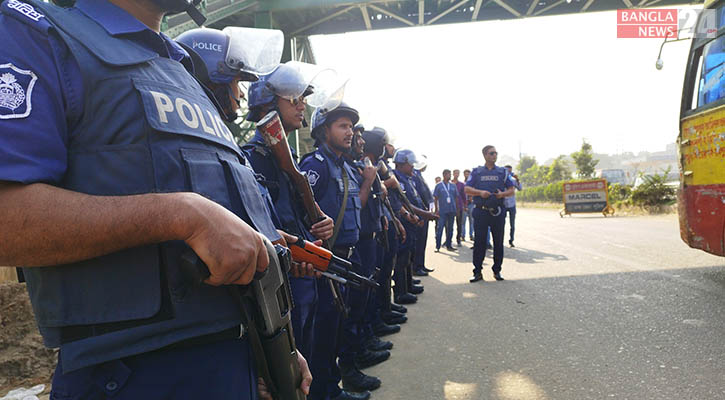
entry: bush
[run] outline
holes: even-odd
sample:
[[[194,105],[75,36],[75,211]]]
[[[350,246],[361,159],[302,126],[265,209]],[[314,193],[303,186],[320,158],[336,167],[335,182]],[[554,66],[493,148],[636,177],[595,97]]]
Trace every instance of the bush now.
[[[613,204],[621,202],[626,202],[630,198],[632,191],[632,187],[628,185],[624,185],[618,183],[614,184],[609,184],[608,191],[610,204]]]
[[[631,196],[631,200],[634,205],[643,207],[647,209],[665,205],[672,202],[675,198],[676,190],[673,186],[668,186],[666,181],[669,171],[669,169],[662,174],[657,174],[650,176],[643,176],[644,182],[632,190]]]
[[[552,184],[530,187],[524,188],[517,196],[521,201],[536,202],[552,202],[561,203],[563,200],[563,182],[550,183]]]

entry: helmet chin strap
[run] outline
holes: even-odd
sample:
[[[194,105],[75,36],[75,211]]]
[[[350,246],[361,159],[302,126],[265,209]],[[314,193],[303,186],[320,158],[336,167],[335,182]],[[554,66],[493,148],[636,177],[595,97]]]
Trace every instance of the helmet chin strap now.
[[[196,7],[193,3],[189,3],[188,7],[185,10],[186,12],[189,16],[198,26],[202,26],[207,19]]]

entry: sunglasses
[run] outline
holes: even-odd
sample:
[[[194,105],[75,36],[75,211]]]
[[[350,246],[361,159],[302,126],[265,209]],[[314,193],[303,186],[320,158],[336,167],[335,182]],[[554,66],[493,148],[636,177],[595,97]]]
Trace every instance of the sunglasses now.
[[[306,97],[300,97],[298,98],[297,98],[289,100],[290,102],[293,106],[297,106],[300,104],[306,105],[307,104],[307,100]]]
[[[491,155],[497,155],[498,153],[494,151],[495,152],[489,152],[486,154]]]

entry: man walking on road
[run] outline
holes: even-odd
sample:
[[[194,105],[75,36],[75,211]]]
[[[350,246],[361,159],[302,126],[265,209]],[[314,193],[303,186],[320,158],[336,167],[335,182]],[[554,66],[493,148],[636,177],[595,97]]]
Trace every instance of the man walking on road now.
[[[465,193],[473,196],[475,207],[473,211],[474,221],[474,230],[479,234],[475,235],[473,257],[474,275],[470,282],[475,282],[483,280],[481,269],[486,250],[486,231],[490,227],[493,239],[494,249],[494,262],[492,268],[495,279],[499,281],[504,280],[500,274],[503,257],[503,240],[505,217],[503,210],[503,198],[510,196],[514,193],[514,185],[508,177],[508,171],[504,168],[496,166],[497,154],[496,148],[490,144],[483,148],[482,152],[486,161],[484,166],[480,166],[474,169],[465,185]]]
[[[464,183],[460,181],[459,182],[460,170],[456,168],[453,172],[453,177],[452,181],[455,185],[458,192],[458,196],[456,198],[456,213],[455,217],[456,223],[456,231],[457,245],[460,247],[462,241],[465,240],[465,229],[463,221],[465,202]]]

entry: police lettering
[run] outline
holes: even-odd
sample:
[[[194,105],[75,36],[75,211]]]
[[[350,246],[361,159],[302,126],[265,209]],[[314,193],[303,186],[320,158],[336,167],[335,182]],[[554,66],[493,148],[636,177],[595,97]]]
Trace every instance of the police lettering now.
[[[192,45],[193,50],[194,49],[198,49],[210,51],[222,52],[222,45],[220,44],[212,43],[200,42],[196,42],[194,41]]]
[[[484,175],[480,177],[480,181],[497,181],[499,180],[499,176],[495,175]]]
[[[201,130],[206,134],[222,138],[234,144],[235,142],[231,132],[221,119],[216,111],[204,110],[198,105],[180,97],[174,99],[163,93],[152,90],[148,92],[152,95],[158,116],[158,120],[164,124],[169,124],[169,113],[175,113],[186,127],[197,130],[201,127]]]

